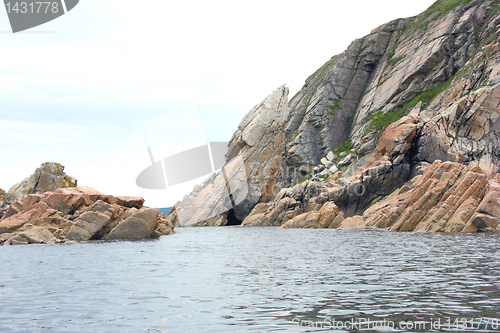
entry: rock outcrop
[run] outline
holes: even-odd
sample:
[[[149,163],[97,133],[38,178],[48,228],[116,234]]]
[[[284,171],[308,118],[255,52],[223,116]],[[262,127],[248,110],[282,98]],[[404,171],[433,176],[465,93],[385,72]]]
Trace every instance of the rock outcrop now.
[[[143,207],[144,199],[137,197],[131,197],[107,195],[85,186],[73,188],[64,188],[49,192],[25,195],[15,201],[0,220],[0,242],[9,245],[73,241],[131,239],[139,239],[174,233],[172,225],[160,214],[158,209]]]
[[[5,212],[9,207],[15,200],[16,198],[12,195],[2,189],[0,189],[0,218],[3,216]]]
[[[64,172],[65,167],[58,163],[50,162],[45,162],[38,168],[35,171],[32,175],[21,182],[12,186],[8,193],[18,198],[28,194],[37,194],[49,191],[53,191],[59,188],[76,187],[77,185],[77,180]]]
[[[288,89],[283,86],[277,89],[248,113],[241,122],[229,143],[228,152],[226,156],[227,163],[222,170],[213,174],[201,184],[195,187],[192,193],[176,204],[168,215],[171,222],[175,225],[187,226],[192,225],[209,225],[216,226],[237,223],[247,216],[253,207],[259,202],[271,201],[276,195],[277,181],[282,177],[280,173],[283,160],[284,144],[285,140],[284,131],[285,123],[288,117]]]
[[[365,211],[364,215],[367,225],[398,231],[433,231],[456,232],[497,231],[500,225],[500,173],[489,174],[484,173],[479,166],[471,167],[457,163],[436,161],[428,167],[423,175],[417,177],[386,199],[374,205]]]

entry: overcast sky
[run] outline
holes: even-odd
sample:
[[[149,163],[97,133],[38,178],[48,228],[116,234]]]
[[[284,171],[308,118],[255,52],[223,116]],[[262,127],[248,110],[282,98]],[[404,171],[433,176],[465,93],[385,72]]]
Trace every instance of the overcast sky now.
[[[119,0],[82,0],[74,9],[58,19],[23,32],[12,34],[5,9],[0,9],[0,188],[6,190],[32,173],[43,162],[52,161],[64,164],[67,173],[77,178],[79,185],[87,185],[107,194],[144,196],[148,206],[169,207],[189,192],[198,180],[164,190],[143,190],[135,184],[136,176],[151,163],[145,143],[135,137],[134,130],[143,123],[150,123],[152,133],[147,133],[155,160],[167,157],[169,153],[213,141],[229,141],[239,122],[248,111],[278,87],[286,83],[290,90],[289,99],[300,89],[306,78],[333,56],[344,51],[353,39],[362,37],[378,26],[394,19],[416,15],[432,4],[434,0],[324,1],[183,1],[153,0],[136,2]]]

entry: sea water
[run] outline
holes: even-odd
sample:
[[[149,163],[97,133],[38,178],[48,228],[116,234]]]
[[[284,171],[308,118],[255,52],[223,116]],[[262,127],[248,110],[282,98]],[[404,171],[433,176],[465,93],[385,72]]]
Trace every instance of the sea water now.
[[[327,229],[282,229],[274,227],[235,227],[177,228],[178,234],[145,241],[95,241],[79,243],[7,246],[0,247],[0,332],[296,332],[317,331],[352,332],[433,332],[444,331],[479,332],[500,332],[500,238],[499,234],[468,234],[400,233],[376,230],[362,231],[343,231]]]

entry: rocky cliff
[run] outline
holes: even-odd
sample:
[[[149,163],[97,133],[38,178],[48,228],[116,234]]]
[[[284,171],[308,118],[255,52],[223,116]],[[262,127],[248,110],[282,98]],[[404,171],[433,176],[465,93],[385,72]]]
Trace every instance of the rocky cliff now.
[[[289,115],[289,109],[287,103],[288,88],[282,86],[258,104],[244,117],[230,141],[226,156],[227,162],[223,168],[194,189],[193,192],[175,205],[172,212],[168,215],[174,225],[188,226],[193,225],[217,225],[240,224],[258,202],[272,200],[277,193],[278,179],[283,178],[281,166],[283,162],[285,137],[285,123]]]
[[[266,140],[253,140],[252,149],[260,152],[275,149],[273,168],[267,169],[252,165],[253,173],[247,171],[254,195],[239,212],[238,219],[243,219],[243,225],[281,225],[285,227],[327,227],[347,229],[370,226],[400,230],[457,231],[498,230],[497,193],[497,170],[500,163],[499,141],[500,113],[500,5],[497,1],[439,0],[423,13],[415,17],[395,20],[375,29],[368,35],[353,42],[344,53],[335,56],[306,80],[305,86],[290,100],[287,111],[276,109],[280,125],[267,132],[257,131],[255,135]],[[233,148],[243,132],[254,132],[248,121],[243,121],[232,141]],[[205,183],[188,197],[193,200],[202,192],[207,199],[213,196]],[[219,215],[217,225],[227,224],[228,213]],[[247,117],[260,117],[255,107]],[[176,223],[174,208],[168,218]],[[200,224],[215,225],[210,220]]]
[[[464,103],[477,99],[482,94],[471,94],[481,87],[492,87],[499,83],[493,80],[497,75],[498,67],[497,51],[498,31],[498,2],[488,1],[448,1],[440,0],[419,16],[406,19],[398,19],[375,29],[368,36],[354,41],[344,53],[334,57],[308,79],[303,87],[290,102],[291,116],[287,124],[286,133],[289,138],[286,145],[287,155],[286,164],[295,170],[286,181],[297,180],[307,175],[331,150],[330,159],[341,170],[356,160],[372,152],[383,130],[391,123],[400,118],[419,101],[427,119],[443,113],[452,100],[464,99]],[[494,128],[488,128],[496,121],[495,114],[485,114],[484,119],[475,121],[465,114],[456,115],[454,127],[462,139],[448,143],[453,146],[454,153],[462,155],[462,162],[466,163],[488,154],[496,161],[497,140]],[[451,160],[456,157],[433,147],[424,152],[433,156],[421,156],[420,160],[433,159]],[[485,130],[479,131],[479,126],[486,126]],[[350,153],[345,156],[338,156],[343,152]],[[451,133],[446,133],[446,137],[452,137]]]

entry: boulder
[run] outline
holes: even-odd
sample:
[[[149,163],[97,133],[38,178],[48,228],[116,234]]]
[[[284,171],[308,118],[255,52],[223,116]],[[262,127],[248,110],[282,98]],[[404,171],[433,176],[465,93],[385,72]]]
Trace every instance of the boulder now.
[[[16,234],[9,238],[5,243],[5,245],[13,245],[34,244],[47,243],[55,240],[52,233],[46,229],[39,227],[35,227],[37,228],[30,229]]]
[[[329,169],[329,172],[332,174],[334,174],[338,172],[338,167],[334,165]]]
[[[342,221],[338,227],[338,229],[343,230],[358,230],[365,229],[366,225],[362,216],[356,215],[357,216],[349,217]]]
[[[88,211],[83,214],[77,219],[76,219],[74,224],[71,228],[66,236],[66,239],[71,240],[80,241],[84,241],[92,239],[111,219],[111,214]]]
[[[142,210],[136,213],[119,224],[110,232],[106,239],[110,240],[123,239],[141,239],[150,237],[153,232],[154,232],[158,225],[159,209],[150,208],[148,209]]]
[[[297,216],[292,219],[281,225],[282,228],[328,228],[332,222],[337,216],[339,212],[337,206],[332,202],[326,202],[318,211],[314,211],[302,214]]]
[[[142,208],[144,203],[144,199],[142,197],[124,196],[118,196],[116,197],[117,201],[117,205],[129,208],[138,208],[138,209]]]
[[[334,161],[336,158],[335,154],[332,151],[328,152],[328,153],[326,157],[328,160],[329,161]]]

